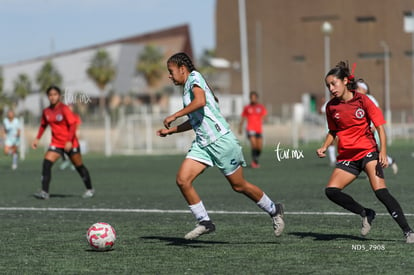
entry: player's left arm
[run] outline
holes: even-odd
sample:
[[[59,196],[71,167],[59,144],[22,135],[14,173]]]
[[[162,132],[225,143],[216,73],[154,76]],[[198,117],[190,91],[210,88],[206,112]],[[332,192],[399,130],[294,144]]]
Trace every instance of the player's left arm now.
[[[156,132],[158,136],[163,137],[176,133],[184,132],[189,130],[192,129],[191,122],[188,120],[179,125],[174,127],[166,128],[161,129]]]
[[[200,86],[194,85],[192,89],[194,96],[194,97],[191,102],[187,106],[173,114],[164,119],[164,125],[167,129],[170,128],[171,123],[177,119],[178,118],[189,114],[205,106],[206,104],[206,98],[204,90],[199,87]]]
[[[21,123],[21,122],[18,118],[17,122],[18,120],[17,126],[18,124],[16,136],[18,138],[20,138],[21,130],[23,126]]]
[[[67,140],[65,146],[65,151],[69,151],[72,149],[73,143],[72,145],[74,138],[75,140],[76,134],[77,124],[77,120],[75,114],[68,108],[70,107],[67,107],[63,109],[63,114],[68,126],[68,133]]]
[[[376,129],[378,133],[380,142],[379,155],[379,161],[382,167],[386,168],[387,166],[388,168],[388,163],[386,143],[386,134],[383,123],[382,125],[377,126]]]
[[[373,103],[367,96],[365,99],[364,105],[369,118],[373,123],[378,133],[380,142],[379,155],[379,161],[382,167],[388,167],[387,150],[386,145],[387,147],[387,139],[385,130],[384,126],[386,122],[384,118],[383,114],[380,108]]]
[[[267,122],[268,116],[268,112],[266,108],[266,106],[265,108],[263,104],[263,113],[262,120],[265,124]]]

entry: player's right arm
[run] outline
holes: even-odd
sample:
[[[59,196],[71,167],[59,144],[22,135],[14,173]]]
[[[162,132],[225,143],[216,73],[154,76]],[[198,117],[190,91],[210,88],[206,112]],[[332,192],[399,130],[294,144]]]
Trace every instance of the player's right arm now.
[[[38,143],[44,132],[48,124],[44,114],[43,112],[41,122],[38,132],[38,133],[36,137],[33,141],[32,143],[32,147],[33,149],[37,149],[38,145]]]
[[[327,149],[334,141],[336,134],[334,131],[329,131],[322,146],[318,149],[317,148],[316,152],[318,156],[318,157],[322,158],[326,157],[326,155],[325,153]]]

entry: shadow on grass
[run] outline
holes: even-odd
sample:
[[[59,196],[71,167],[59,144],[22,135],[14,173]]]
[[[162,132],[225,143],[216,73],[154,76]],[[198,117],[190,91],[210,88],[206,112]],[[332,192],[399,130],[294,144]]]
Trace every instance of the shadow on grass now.
[[[67,198],[76,197],[80,197],[79,195],[69,194],[50,194],[50,198]],[[37,197],[34,194],[30,196],[33,197],[37,199],[38,199],[42,200],[41,199]]]
[[[112,248],[108,250],[98,250],[90,248],[88,249],[87,249],[84,251],[91,253],[108,253],[115,250],[116,249]]]
[[[371,240],[366,238],[352,235],[340,234],[329,234],[310,232],[290,232],[292,233],[288,233],[288,235],[293,235],[302,238],[313,238],[315,242],[316,241],[328,241],[340,239],[345,239],[362,241],[366,241]]]
[[[172,237],[156,236],[144,236],[140,238],[142,239],[151,240],[158,240],[164,242],[166,242],[166,245],[179,246],[185,246],[197,248],[201,248],[205,246],[202,245],[209,244],[228,244],[228,242],[214,241],[193,240],[187,240],[183,238]]]

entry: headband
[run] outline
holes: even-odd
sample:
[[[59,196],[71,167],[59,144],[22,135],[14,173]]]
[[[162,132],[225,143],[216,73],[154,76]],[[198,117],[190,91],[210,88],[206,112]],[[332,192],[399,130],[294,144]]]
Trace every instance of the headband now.
[[[368,87],[366,83],[362,82],[357,82],[357,86],[367,91],[368,91]]]

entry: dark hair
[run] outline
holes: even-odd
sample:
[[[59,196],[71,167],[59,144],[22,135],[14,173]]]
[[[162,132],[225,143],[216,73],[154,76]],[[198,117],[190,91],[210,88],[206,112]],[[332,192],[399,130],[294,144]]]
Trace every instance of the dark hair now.
[[[167,64],[170,63],[175,63],[178,67],[183,66],[184,66],[189,70],[187,71],[191,72],[197,69],[195,67],[189,56],[185,53],[184,52],[180,52],[173,55],[168,59]]]
[[[55,90],[57,91],[59,95],[61,95],[61,91],[59,87],[55,85],[52,85],[48,87],[46,91],[46,93],[48,96],[51,90]]]
[[[190,58],[187,54],[183,52],[180,52],[173,55],[167,60],[167,64],[172,63],[176,64],[178,67],[183,66],[185,66],[188,70],[191,74],[191,72],[196,70],[196,69],[193,63]],[[214,98],[217,103],[219,102],[218,98],[216,97],[213,91],[206,81],[206,83],[210,90]]]
[[[325,78],[331,75],[332,75],[339,79],[343,81],[346,77],[348,79],[348,83],[347,86],[348,90],[355,90],[357,87],[357,83],[356,83],[354,75],[350,72],[348,62],[340,61],[337,65],[328,72]]]
[[[259,97],[258,93],[255,91],[251,91],[249,95],[249,96],[256,95],[254,96]]]

